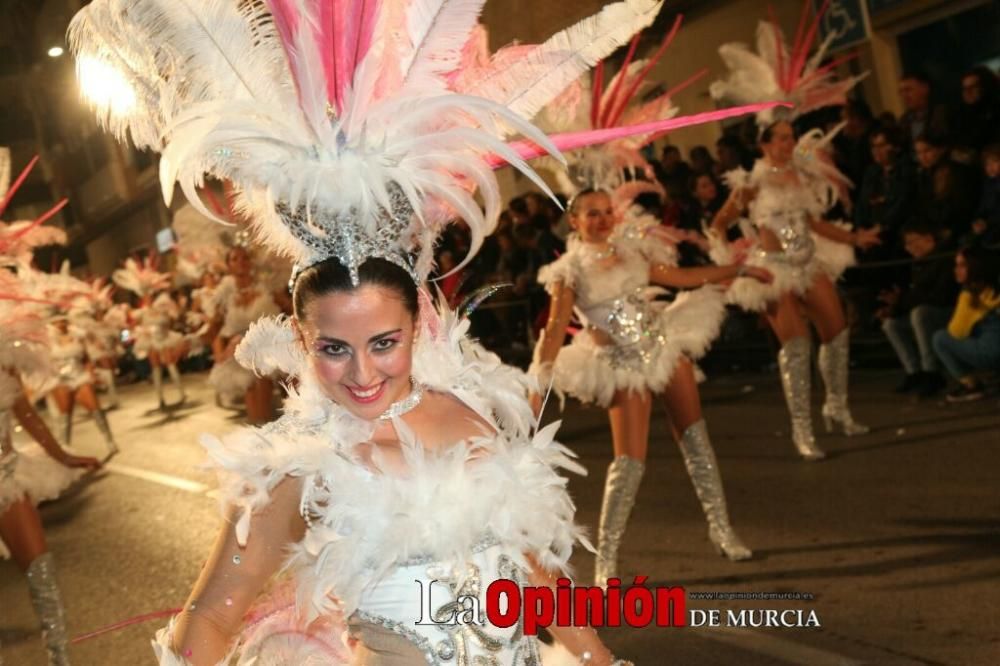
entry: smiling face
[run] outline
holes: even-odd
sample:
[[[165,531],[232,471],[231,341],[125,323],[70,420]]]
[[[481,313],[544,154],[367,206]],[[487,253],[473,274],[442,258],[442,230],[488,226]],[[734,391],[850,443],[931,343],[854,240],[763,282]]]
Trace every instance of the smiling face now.
[[[786,121],[779,121],[770,128],[769,138],[761,142],[762,150],[770,162],[777,166],[785,165],[792,159],[796,144],[795,134],[792,125]]]
[[[250,275],[253,268],[253,264],[250,255],[246,249],[237,246],[230,249],[226,259],[228,271],[235,277],[244,277]]]
[[[570,220],[570,224],[578,233],[583,241],[587,243],[602,243],[606,241],[615,225],[615,216],[610,196],[604,192],[593,192],[586,194],[580,195],[574,203]]]
[[[374,421],[394,403],[406,397],[411,390],[410,381],[415,330],[415,321],[399,294],[385,286],[363,285],[350,291],[335,291],[310,299],[301,319],[297,323],[301,340],[309,356],[311,365],[326,396],[360,418]]]

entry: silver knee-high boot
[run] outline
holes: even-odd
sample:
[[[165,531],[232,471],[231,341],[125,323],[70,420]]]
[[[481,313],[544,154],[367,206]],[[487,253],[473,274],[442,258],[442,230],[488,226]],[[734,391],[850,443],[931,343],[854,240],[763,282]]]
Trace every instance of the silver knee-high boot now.
[[[108,408],[115,408],[119,406],[119,400],[117,394],[114,370],[106,368],[99,368],[95,371],[101,379],[102,383],[106,386],[107,392]]]
[[[778,356],[782,385],[791,419],[793,441],[800,455],[807,460],[819,460],[826,456],[816,445],[811,418],[811,343],[807,337],[798,337],[786,342],[781,349]]]
[[[176,364],[171,364],[167,366],[168,372],[172,380],[175,384],[179,394],[179,402],[182,403],[186,400],[186,397],[182,381],[182,377]]]
[[[598,531],[598,551],[595,563],[595,585],[603,587],[607,585],[607,580],[618,575],[617,559],[618,553],[645,469],[645,462],[626,456],[617,456],[608,467]]]
[[[700,420],[687,428],[683,434],[679,444],[689,476],[693,484],[709,525],[709,537],[719,553],[732,560],[745,560],[752,557],[752,552],[735,533],[730,523],[724,491],[715,453],[710,441],[705,420]]]
[[[67,448],[71,446],[71,441],[73,421],[73,417],[72,412],[66,413],[58,412],[58,416],[62,437],[62,445]]]
[[[870,428],[854,421],[848,406],[849,346],[849,330],[846,328],[829,342],[820,346],[818,357],[818,366],[826,388],[826,397],[822,411],[827,432],[832,432],[835,424],[839,424],[845,435],[856,435],[868,433]]]
[[[41,623],[43,639],[48,656],[49,666],[68,666],[68,640],[65,622],[65,615],[58,586],[55,577],[53,556],[49,551],[32,561],[27,570],[27,577],[32,604]]]
[[[152,379],[157,395],[160,409],[163,409],[166,405],[163,392],[163,376],[162,367],[154,366],[152,369]]]
[[[115,441],[105,414],[102,409],[98,408],[93,414],[95,423],[105,440],[109,453],[109,458],[119,453],[119,448]]]

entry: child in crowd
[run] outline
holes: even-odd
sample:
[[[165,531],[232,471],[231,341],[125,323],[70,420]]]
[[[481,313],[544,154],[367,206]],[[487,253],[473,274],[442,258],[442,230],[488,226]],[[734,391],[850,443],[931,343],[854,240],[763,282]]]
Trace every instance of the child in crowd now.
[[[984,248],[973,246],[960,251],[955,260],[955,277],[962,289],[947,329],[938,331],[933,336],[934,350],[951,375],[960,385],[946,395],[949,402],[960,402],[981,399],[985,390],[976,375],[980,372],[1000,370],[1000,317],[997,313],[1000,301],[997,291],[997,258]]]
[[[898,285],[883,291],[879,297],[883,304],[877,314],[882,321],[882,328],[907,374],[896,390],[901,393],[917,392],[921,397],[930,397],[944,388],[945,384],[932,345],[933,335],[947,324],[958,290],[953,274],[951,257],[945,254],[940,229],[924,218],[915,218],[903,228],[903,245],[908,254],[914,258],[909,283],[904,289]]]

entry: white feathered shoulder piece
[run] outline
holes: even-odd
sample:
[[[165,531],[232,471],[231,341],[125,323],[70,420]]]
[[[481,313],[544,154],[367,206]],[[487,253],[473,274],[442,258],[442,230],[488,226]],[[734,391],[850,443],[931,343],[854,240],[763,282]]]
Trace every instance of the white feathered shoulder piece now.
[[[789,48],[781,28],[773,18],[759,22],[756,33],[756,53],[743,43],[726,43],[719,48],[720,56],[729,70],[728,78],[711,84],[710,92],[715,99],[743,105],[772,99],[788,102],[794,107],[789,111],[771,108],[757,114],[757,124],[765,127],[782,118],[792,119],[823,107],[844,104],[849,90],[868,74],[838,80],[835,75],[836,67],[852,57],[848,56],[824,63],[829,48],[835,35],[831,33],[810,57],[810,52],[815,44],[822,14],[818,14],[809,22],[810,3],[804,3],[793,44]]]
[[[115,95],[89,95],[101,120],[121,138],[128,132],[137,145],[161,152],[160,179],[168,203],[176,182],[199,212],[217,220],[196,195],[207,173],[233,182],[237,206],[248,213],[264,242],[304,266],[335,256],[353,272],[369,256],[394,261],[421,279],[429,271],[434,237],[449,220],[462,217],[473,232],[472,254],[494,224],[502,203],[493,170],[496,158],[513,165],[547,191],[543,182],[501,138],[511,131],[554,153],[554,145],[524,119],[656,16],[660,1],[632,0],[616,3],[521,57],[457,90],[451,86],[485,0],[128,0],[96,0],[78,13],[68,31],[84,92],[93,77],[114,83]],[[479,189],[485,211],[472,194]]]

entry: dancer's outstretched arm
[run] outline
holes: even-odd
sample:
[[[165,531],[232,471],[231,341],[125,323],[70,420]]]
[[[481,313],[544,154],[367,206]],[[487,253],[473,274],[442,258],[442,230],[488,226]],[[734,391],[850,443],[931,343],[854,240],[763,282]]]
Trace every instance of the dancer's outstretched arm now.
[[[880,229],[876,228],[868,228],[851,231],[823,220],[810,220],[811,229],[817,234],[834,241],[862,249],[866,249],[881,244]]]
[[[551,289],[549,314],[547,323],[537,344],[531,370],[539,381],[541,390],[545,391],[548,387],[548,373],[551,365],[556,359],[563,344],[566,330],[571,320],[575,301],[575,292],[563,283],[558,281]],[[531,399],[533,409],[537,415],[541,405],[541,397],[537,394],[532,394]]]
[[[61,447],[45,423],[25,396],[23,392],[14,404],[12,410],[18,421],[35,441],[44,449],[46,453],[58,462],[68,467],[82,467],[96,469],[101,467],[101,463],[96,458],[72,455]]]
[[[773,279],[772,274],[765,269],[755,266],[735,264],[726,266],[710,266],[687,268],[675,267],[664,265],[654,265],[650,270],[650,282],[658,285],[679,288],[696,288],[707,284],[727,282],[738,277],[749,277],[764,283],[770,283]]]
[[[306,524],[299,513],[301,483],[300,479],[286,478],[272,490],[269,504],[252,515],[246,546],[239,546],[233,518],[225,524],[182,612],[177,616],[171,644],[174,652],[195,666],[216,665],[227,655],[232,640],[240,628],[244,615],[267,582],[282,566],[288,554],[288,546],[303,539]]]

